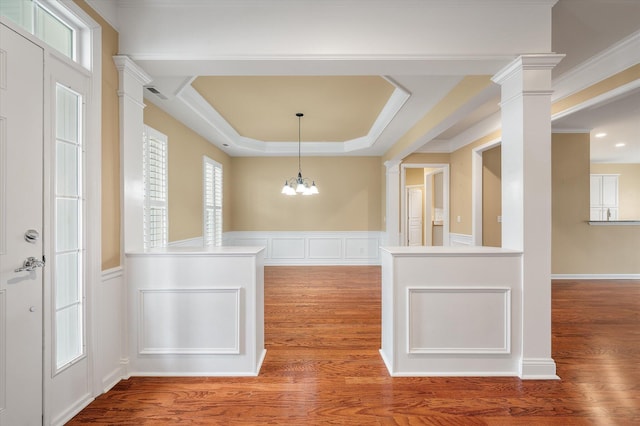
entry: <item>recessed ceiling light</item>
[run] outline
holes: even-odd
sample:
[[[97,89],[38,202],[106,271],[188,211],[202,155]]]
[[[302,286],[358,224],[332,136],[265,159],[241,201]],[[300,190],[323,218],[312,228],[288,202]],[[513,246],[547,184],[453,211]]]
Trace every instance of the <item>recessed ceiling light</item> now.
[[[623,147],[627,144],[626,143],[620,142],[621,143],[617,143],[616,142],[615,147],[620,148],[618,147]]]
[[[607,134],[608,133],[600,132],[593,135],[597,138],[601,138],[606,136]]]

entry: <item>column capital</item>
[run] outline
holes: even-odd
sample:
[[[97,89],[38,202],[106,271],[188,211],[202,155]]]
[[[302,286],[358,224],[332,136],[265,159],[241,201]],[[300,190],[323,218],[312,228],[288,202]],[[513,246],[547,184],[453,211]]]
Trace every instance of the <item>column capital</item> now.
[[[143,86],[149,84],[153,79],[139,66],[131,59],[127,56],[123,55],[117,55],[113,57],[116,68],[119,72],[123,72],[133,77]]]
[[[566,56],[563,54],[559,54],[552,53],[548,54],[539,54],[521,55],[494,75],[491,79],[494,82],[498,84],[502,84],[518,72],[528,70],[551,70]]]
[[[394,173],[399,174],[400,170],[400,168],[401,160],[390,160],[383,163],[386,168],[386,170],[387,174]]]

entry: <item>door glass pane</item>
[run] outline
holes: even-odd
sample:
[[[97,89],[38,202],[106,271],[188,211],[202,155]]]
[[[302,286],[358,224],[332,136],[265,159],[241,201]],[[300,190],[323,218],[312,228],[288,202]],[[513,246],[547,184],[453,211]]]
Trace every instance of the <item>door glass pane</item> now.
[[[78,178],[77,174],[78,162],[78,149],[77,145],[64,142],[56,142],[56,194],[60,196],[78,196]]]
[[[75,199],[58,199],[56,203],[56,251],[62,251],[75,250],[79,249],[78,228],[79,220],[78,213],[79,202]]]
[[[79,298],[80,294],[78,275],[78,252],[69,252],[71,253],[60,254],[56,255],[56,269],[55,273],[56,289],[56,309],[60,309],[71,304],[80,302]]]
[[[78,142],[78,136],[79,128],[78,123],[79,115],[78,111],[79,107],[79,95],[58,84],[57,89],[56,112],[56,138],[62,140],[72,142]]]
[[[64,309],[57,311],[56,316],[56,354],[57,366],[60,367],[74,360],[82,351],[81,344],[82,340],[80,335],[81,329],[81,314],[79,305],[73,305]]]
[[[62,53],[66,56],[73,59],[73,30],[56,17],[38,5],[36,9],[35,29],[34,34],[48,44]]]
[[[75,45],[76,31],[69,25],[53,13],[43,7],[43,5],[32,0],[0,0],[0,16],[4,16],[40,39],[72,60],[76,60],[75,49]],[[48,6],[55,6],[55,3],[49,2]]]
[[[2,0],[0,3],[0,15],[6,17],[26,30],[30,33],[34,32],[33,26],[34,18],[33,14],[34,6],[32,0]]]

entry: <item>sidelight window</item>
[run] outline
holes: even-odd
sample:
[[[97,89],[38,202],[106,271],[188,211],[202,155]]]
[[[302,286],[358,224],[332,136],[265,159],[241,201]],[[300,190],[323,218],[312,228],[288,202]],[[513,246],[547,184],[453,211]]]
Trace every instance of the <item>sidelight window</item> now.
[[[85,251],[83,236],[84,209],[83,184],[83,163],[84,153],[82,141],[82,97],[77,93],[59,84],[56,87],[55,156],[55,198],[54,259],[55,345],[56,368],[61,369],[84,355],[85,351],[84,336],[84,255]]]

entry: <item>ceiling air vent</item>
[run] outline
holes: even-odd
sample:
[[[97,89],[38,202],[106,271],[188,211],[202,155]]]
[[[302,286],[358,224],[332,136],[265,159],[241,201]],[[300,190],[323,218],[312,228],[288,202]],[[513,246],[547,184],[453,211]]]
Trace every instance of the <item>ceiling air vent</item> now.
[[[156,95],[160,98],[164,100],[165,100],[169,99],[158,90],[155,87],[151,86],[147,86],[146,89],[152,93]]]

